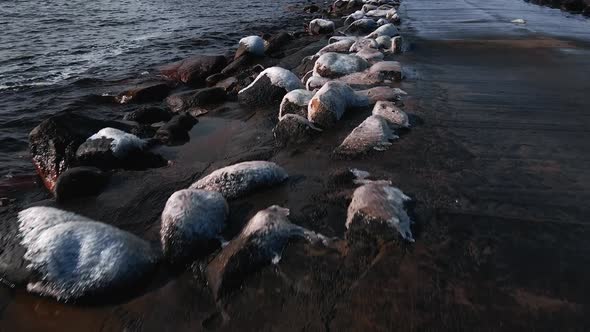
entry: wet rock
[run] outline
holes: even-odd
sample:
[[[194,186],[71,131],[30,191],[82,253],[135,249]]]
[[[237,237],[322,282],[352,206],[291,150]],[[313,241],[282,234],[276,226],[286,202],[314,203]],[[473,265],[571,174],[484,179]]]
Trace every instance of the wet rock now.
[[[219,192],[187,189],[178,191],[171,195],[166,204],[161,217],[162,223],[160,233],[161,244],[163,253],[169,261],[175,264],[187,263],[197,258],[206,256],[219,246],[219,241],[229,213],[229,209],[226,201]]]
[[[191,115],[187,113],[183,113],[176,115],[169,121],[157,130],[154,138],[155,138],[164,144],[168,144],[171,145],[177,143],[182,143],[186,142],[190,140],[189,132],[198,121],[198,120]]]
[[[219,169],[194,183],[189,187],[192,189],[200,189],[220,192],[226,199],[234,199],[259,189],[273,186],[281,183],[287,179],[288,175],[284,169],[274,163],[265,161],[248,161]]]
[[[314,66],[314,75],[329,78],[337,78],[349,74],[362,71],[369,67],[369,63],[364,59],[355,55],[335,53],[325,53],[319,57]]]
[[[330,8],[330,12],[331,14],[340,16],[344,15],[349,14],[362,7],[363,3],[361,0],[335,0]]]
[[[365,18],[365,13],[361,10],[359,10],[345,17],[344,24],[346,26],[348,26],[354,22],[361,19]]]
[[[335,30],[335,25],[333,21],[322,19],[313,19],[309,24],[309,30],[310,34],[314,35],[327,34],[333,33]]]
[[[399,35],[399,32],[395,25],[391,24],[387,24],[378,28],[374,31],[373,32],[366,36],[366,38],[370,38],[374,39],[380,36],[385,36],[394,37]]]
[[[95,167],[74,167],[67,170],[59,176],[55,186],[54,194],[57,202],[59,203],[64,202],[81,197],[92,196],[98,195],[104,188],[108,182],[109,178],[108,174]]]
[[[403,41],[401,36],[397,36],[393,38],[392,39],[391,52],[395,54],[399,54],[402,53],[402,45]]]
[[[95,134],[91,136],[77,149],[76,156],[77,160],[81,165],[97,167],[104,170],[121,168],[126,169],[142,169],[162,167],[167,165],[167,161],[160,156],[151,153],[147,150],[148,142],[133,135],[114,128],[103,128]]]
[[[330,81],[324,85],[315,95],[310,102],[308,108],[308,120],[315,124],[325,128],[329,127],[339,120],[348,108],[367,106],[369,102],[366,97],[362,97],[356,94],[352,88],[346,84],[335,81]]]
[[[380,62],[384,59],[384,54],[378,50],[373,48],[364,48],[356,53],[355,55],[366,60],[368,63],[373,64]]]
[[[147,84],[141,85],[126,91],[118,95],[115,99],[118,103],[124,104],[131,103],[139,103],[156,101],[160,101],[164,99],[169,94],[173,87],[165,83],[156,83],[154,84]]]
[[[273,134],[279,146],[295,145],[307,142],[314,138],[321,130],[315,126],[305,118],[297,114],[287,114],[282,117],[273,130]]]
[[[237,77],[229,77],[220,81],[215,84],[215,87],[218,87],[223,88],[227,95],[228,94],[232,94],[237,93],[236,88],[239,86],[240,82]]]
[[[387,121],[389,125],[394,127],[401,128],[410,128],[410,123],[408,115],[398,107],[396,106],[394,102],[388,101],[378,101],[375,105],[371,114],[380,116]]]
[[[29,146],[31,153],[33,163],[46,188],[51,191],[53,191],[57,177],[68,168],[77,164],[76,157],[76,152],[79,146],[90,136],[102,128],[107,127],[113,127],[121,129],[130,130],[130,126],[117,122],[100,120],[78,115],[73,113],[63,113],[51,117],[43,122],[33,129],[29,135]]]
[[[564,10],[577,13],[583,11],[587,5],[583,0],[565,0],[562,2],[561,9]]]
[[[250,36],[242,38],[239,42],[238,48],[234,57],[235,60],[241,57],[246,54],[261,57],[265,56],[265,42],[261,37],[257,36]]]
[[[402,90],[397,88],[393,88],[385,86],[379,86],[364,90],[360,90],[356,92],[358,96],[361,96],[366,99],[369,105],[377,103],[379,101],[398,101],[402,98],[400,97],[408,94]]]
[[[259,64],[264,63],[264,58],[260,56],[251,54],[249,53],[245,53],[238,58],[233,61],[224,68],[222,69],[221,73],[227,77],[235,75],[248,71],[251,67]]]
[[[275,205],[257,213],[248,223],[239,235],[230,242],[211,262],[206,269],[206,275],[208,283],[215,297],[219,298],[229,293],[240,285],[247,276],[270,264],[279,262],[281,253],[285,247],[291,240],[300,239],[320,245],[326,242],[325,238],[321,235],[291,223],[288,218],[289,210]]]
[[[375,4],[364,4],[362,7],[362,11],[365,13],[367,13],[373,10],[375,10],[379,7]]]
[[[151,124],[164,121],[168,121],[173,115],[173,113],[166,109],[159,107],[145,107],[126,114],[125,113],[124,120],[128,121],[132,121],[143,124]]]
[[[355,39],[343,39],[330,44],[329,44],[320,50],[317,54],[320,55],[331,52],[334,53],[349,53],[350,51],[351,46],[355,43]]]
[[[403,79],[403,75],[402,68],[400,63],[396,61],[381,61],[371,66],[368,71],[368,75],[373,77],[379,81],[384,81],[388,80],[395,81],[400,81]]]
[[[365,34],[373,32],[378,27],[377,23],[374,19],[368,18],[362,18],[360,19],[355,21],[348,26],[345,30],[346,33],[361,34]]]
[[[223,56],[198,55],[160,68],[160,71],[163,76],[169,79],[182,82],[191,85],[204,85],[206,78],[222,70],[227,65],[227,59]]]
[[[212,87],[208,88],[205,88],[179,93],[166,98],[166,103],[173,113],[187,112],[196,117],[208,112],[208,106],[219,104],[226,99],[226,93],[223,87]]]
[[[266,54],[272,54],[279,51],[293,39],[293,37],[289,33],[282,31],[284,32],[279,32],[270,37],[266,43]]]
[[[34,207],[20,212],[18,218],[19,230],[22,237],[21,243],[26,250],[25,258],[29,263],[28,268],[36,277],[28,283],[27,290],[33,293],[53,297],[59,300],[68,301],[99,294],[114,293],[133,285],[152,272],[158,259],[147,242],[131,234],[110,226],[70,212],[48,207]]]
[[[287,114],[295,114],[300,115],[307,118],[307,113],[308,105],[315,93],[304,89],[298,89],[291,91],[284,96],[280,106],[279,119],[280,119]]]
[[[393,130],[389,128],[388,122],[380,116],[376,115],[371,115],[366,119],[349,134],[335,151],[336,154],[350,156],[355,156],[367,153],[373,150],[380,151],[386,150],[391,145],[391,141],[398,138],[398,137]]]
[[[320,7],[314,4],[310,4],[312,5],[306,5],[303,10],[304,12],[309,13],[315,13],[319,11],[320,9]]]
[[[351,202],[348,208],[346,226],[349,233],[361,230],[369,230],[369,232],[379,237],[388,238],[388,232],[383,232],[383,226],[387,229],[392,229],[398,232],[402,238],[413,243],[414,241],[410,227],[412,222],[406,211],[406,204],[412,200],[400,190],[394,187],[380,183],[368,183],[356,189]]]
[[[271,105],[278,104],[287,93],[296,89],[302,89],[303,85],[297,76],[288,70],[278,67],[272,67],[261,72],[252,84],[239,91],[238,96],[240,103],[246,104],[252,106]]]

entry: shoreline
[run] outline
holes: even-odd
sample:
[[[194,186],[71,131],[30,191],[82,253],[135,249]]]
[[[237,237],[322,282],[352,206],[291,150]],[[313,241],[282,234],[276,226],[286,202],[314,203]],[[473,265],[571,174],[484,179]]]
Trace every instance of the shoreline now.
[[[154,151],[176,162],[167,167],[136,171],[116,171],[101,195],[58,206],[126,230],[158,246],[160,217],[165,200],[175,191],[224,166],[248,160],[269,160],[283,167],[291,177],[284,183],[229,202],[229,223],[223,237],[234,239],[248,220],[258,211],[276,203],[291,209],[290,221],[336,240],[327,249],[296,240],[282,252],[280,262],[245,277],[240,288],[216,302],[201,274],[202,264],[195,264],[185,271],[172,273],[164,263],[148,285],[120,303],[87,307],[63,304],[25,293],[22,289],[7,290],[7,300],[0,302],[3,313],[0,325],[33,329],[53,328],[88,329],[91,324],[104,330],[136,329],[149,330],[172,324],[178,329],[244,329],[317,330],[350,329],[363,330],[412,329],[515,328],[558,326],[583,326],[588,322],[582,316],[585,300],[576,295],[585,293],[580,281],[590,274],[586,267],[576,267],[585,251],[586,224],[571,222],[583,218],[586,210],[570,210],[565,198],[554,198],[558,211],[542,205],[550,191],[537,189],[536,172],[548,176],[545,185],[572,196],[571,188],[554,180],[551,162],[543,162],[536,171],[528,158],[521,161],[526,167],[510,162],[502,144],[509,146],[521,136],[507,128],[478,126],[478,121],[495,121],[504,125],[513,119],[500,111],[504,100],[518,106],[518,96],[534,96],[534,87],[511,85],[520,95],[496,101],[496,112],[489,112],[488,102],[470,104],[468,90],[483,94],[488,90],[504,95],[478,80],[479,72],[501,82],[507,70],[498,59],[505,53],[515,60],[514,75],[531,75],[526,58],[541,48],[510,48],[500,43],[485,48],[475,41],[462,44],[418,38],[413,31],[410,51],[390,57],[402,63],[407,79],[392,85],[409,92],[403,99],[403,109],[422,120],[385,151],[377,151],[355,158],[333,158],[333,150],[371,114],[372,106],[346,112],[337,123],[306,143],[277,148],[272,130],[278,122],[278,107],[263,106],[252,109],[234,101],[208,111],[190,131],[190,140],[183,145],[158,147]],[[415,244],[370,236],[371,229],[359,234],[349,233],[345,227],[346,211],[356,186],[347,170],[354,168],[369,172],[372,180],[389,180],[416,200],[412,212]],[[576,272],[571,287],[559,288],[564,277],[558,270],[541,272],[545,261]],[[526,124],[527,114],[517,114],[525,132],[544,129],[543,124]],[[315,46],[326,45],[326,37],[304,37],[295,43],[308,46],[314,38],[323,39]],[[576,167],[566,158],[577,155],[573,152],[559,161],[558,167]],[[406,32],[407,9],[402,3],[402,37]],[[2,210],[3,218],[18,210],[20,202]],[[493,70],[473,61],[475,57],[483,57]],[[539,209],[530,211],[518,206],[519,200]],[[562,243],[558,248],[546,248],[545,241]],[[564,134],[563,139],[577,147],[579,143]],[[522,136],[532,147],[535,136]],[[521,175],[517,180],[504,179],[514,173]],[[24,201],[39,201],[38,193]],[[563,151],[549,144],[555,155]],[[42,205],[57,206],[53,201],[43,201]],[[476,116],[468,111],[478,105]],[[501,128],[511,135],[497,135]],[[439,69],[442,63],[454,69]],[[521,197],[521,193],[531,193],[531,197]],[[550,94],[545,101],[557,100]],[[455,87],[471,84],[470,89]],[[564,68],[571,73],[573,64]],[[26,317],[40,317],[37,322]]]

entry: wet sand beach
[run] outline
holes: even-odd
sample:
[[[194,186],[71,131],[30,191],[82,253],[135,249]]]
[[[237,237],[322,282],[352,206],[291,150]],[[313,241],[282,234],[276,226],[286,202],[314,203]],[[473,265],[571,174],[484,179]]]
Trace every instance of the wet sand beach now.
[[[163,262],[146,286],[109,303],[72,305],[29,294],[21,287],[0,286],[0,331],[193,331],[197,330],[362,331],[583,331],[589,329],[590,259],[590,98],[590,20],[519,1],[405,0],[399,9],[405,52],[392,58],[402,63],[406,78],[397,85],[409,94],[403,101],[403,109],[417,118],[419,123],[386,150],[351,159],[334,157],[332,152],[348,134],[372,112],[370,107],[347,112],[340,122],[307,144],[278,148],[272,135],[277,109],[268,107],[250,108],[233,102],[202,117],[190,132],[191,141],[181,146],[157,148],[164,157],[175,160],[172,166],[141,171],[118,171],[100,196],[77,200],[60,207],[121,228],[157,244],[160,214],[169,195],[215,169],[246,160],[270,160],[282,166],[291,175],[285,184],[230,201],[230,226],[223,235],[231,239],[256,212],[275,203],[290,209],[292,222],[337,239],[332,246],[320,249],[304,243],[293,243],[282,254],[280,262],[246,277],[241,287],[217,303],[201,276],[199,263],[184,271],[171,272]],[[414,199],[414,244],[396,240],[381,242],[370,237],[346,237],[346,211],[355,186],[343,177],[351,167],[367,171],[376,179],[387,179]],[[13,223],[17,210],[28,205],[56,205],[40,188],[18,188],[18,202],[0,210],[4,223]],[[325,37],[307,37],[309,44],[325,45]],[[4,225],[2,237],[14,236],[14,228]],[[510,23],[522,17],[527,24]]]

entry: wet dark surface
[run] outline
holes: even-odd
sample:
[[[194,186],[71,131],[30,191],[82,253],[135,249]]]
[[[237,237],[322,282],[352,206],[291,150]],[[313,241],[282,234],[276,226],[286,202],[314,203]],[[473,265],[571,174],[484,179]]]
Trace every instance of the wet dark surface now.
[[[590,67],[590,22],[568,17],[565,13],[510,0],[493,0],[485,2],[406,0],[402,6],[402,33],[410,49],[399,58],[408,77],[400,86],[410,94],[403,109],[421,118],[423,123],[395,142],[389,150],[354,160],[331,159],[330,152],[370,113],[370,109],[347,113],[341,122],[311,143],[294,148],[276,149],[272,137],[273,116],[278,110],[250,110],[232,105],[229,111],[208,114],[192,129],[190,142],[182,147],[163,148],[162,154],[176,161],[171,167],[140,172],[118,172],[107,190],[96,199],[84,199],[66,208],[134,232],[152,241],[157,241],[159,214],[170,192],[185,187],[204,172],[242,160],[268,159],[281,165],[292,175],[286,184],[230,203],[231,226],[226,235],[231,238],[257,210],[276,203],[291,209],[291,221],[319,232],[344,239],[346,209],[354,186],[333,181],[338,171],[354,167],[369,171],[377,178],[386,178],[416,200],[415,244],[382,243],[360,236],[337,241],[332,248],[316,248],[296,242],[283,253],[281,262],[247,278],[242,288],[216,304],[203,281],[191,270],[174,277],[160,271],[146,291],[120,303],[87,307],[67,305],[26,294],[20,287],[0,289],[0,331],[138,331],[251,330],[458,331],[541,330],[584,331],[589,329],[590,229],[590,171],[590,109],[588,71]],[[16,205],[3,211],[5,226],[12,223],[17,207],[44,197],[40,192],[28,191]],[[523,17],[528,23],[524,26],[509,23],[513,19]]]

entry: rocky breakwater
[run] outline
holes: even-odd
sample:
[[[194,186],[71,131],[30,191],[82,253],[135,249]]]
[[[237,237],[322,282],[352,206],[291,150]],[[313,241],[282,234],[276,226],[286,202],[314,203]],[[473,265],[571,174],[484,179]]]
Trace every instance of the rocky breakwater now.
[[[55,193],[58,205],[72,197],[99,194],[113,172],[122,169],[143,170],[168,166],[168,161],[155,151],[157,146],[190,141],[190,129],[218,105],[236,101],[250,112],[263,111],[273,124],[272,134],[280,150],[286,146],[300,148],[323,135],[346,136],[342,142],[331,146],[326,158],[356,159],[385,150],[411,127],[410,117],[402,109],[405,92],[397,86],[404,77],[402,64],[394,59],[403,48],[398,28],[397,1],[349,1],[337,0],[323,15],[310,21],[305,33],[279,33],[273,36],[246,36],[239,41],[234,56],[197,56],[160,68],[163,82],[146,84],[120,94],[114,101],[120,103],[142,104],[154,100],[162,103],[156,106],[141,106],[125,115],[126,122],[99,120],[74,114],[60,114],[45,121],[32,131],[30,143],[34,164],[47,189]],[[158,266],[183,268],[193,264],[203,267],[194,272],[209,285],[213,297],[222,301],[251,275],[272,264],[279,264],[283,253],[290,245],[335,251],[342,260],[348,254],[340,247],[359,233],[413,243],[412,223],[408,213],[410,198],[388,181],[363,179],[355,172],[354,190],[340,201],[349,207],[339,212],[349,216],[339,221],[346,236],[329,238],[291,219],[290,207],[276,201],[245,219],[233,203],[253,195],[263,195],[274,188],[286,187],[299,180],[290,178],[286,169],[273,161],[249,159],[213,170],[190,185],[177,188],[164,204],[159,223],[159,243],[155,244],[110,225],[62,209],[39,207],[22,210],[19,216],[18,238],[25,251],[27,290],[67,301],[115,291],[143,279],[150,279]],[[365,118],[350,133],[339,124],[346,116]],[[116,258],[107,262],[105,252]]]

